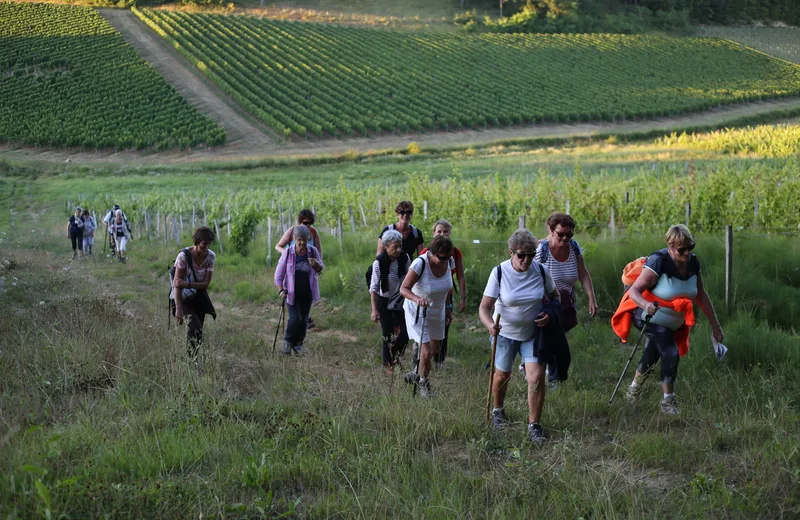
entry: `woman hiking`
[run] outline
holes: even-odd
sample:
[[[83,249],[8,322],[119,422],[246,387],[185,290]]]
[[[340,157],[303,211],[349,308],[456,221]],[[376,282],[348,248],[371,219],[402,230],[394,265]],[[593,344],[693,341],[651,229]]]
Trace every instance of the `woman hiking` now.
[[[504,406],[505,396],[515,357],[519,353],[525,366],[525,372],[528,385],[528,410],[527,433],[531,442],[538,445],[545,442],[546,437],[541,426],[541,418],[546,392],[545,362],[535,354],[543,345],[537,344],[539,328],[547,327],[551,321],[550,313],[544,312],[543,299],[549,298],[551,304],[560,307],[560,296],[555,283],[546,268],[534,260],[537,244],[536,238],[527,229],[519,229],[512,234],[508,240],[509,259],[492,269],[479,308],[480,319],[489,332],[491,338],[498,335],[495,358],[495,373],[492,381],[493,407],[491,417],[493,426],[498,429],[508,426],[509,422]],[[498,313],[500,317],[499,325],[494,324]]]
[[[718,342],[722,342],[724,335],[710,299],[704,287],[699,260],[693,253],[696,243],[694,238],[687,226],[680,224],[669,227],[665,237],[667,246],[649,256],[641,267],[641,272],[625,295],[612,320],[614,331],[625,341],[629,332],[631,320],[637,328],[642,329],[647,315],[652,316],[645,330],[645,346],[633,380],[626,394],[627,400],[634,402],[639,399],[643,381],[656,362],[661,359],[660,378],[663,395],[660,407],[661,412],[668,415],[677,415],[679,411],[675,396],[675,383],[680,357],[688,353],[689,341],[689,329],[694,323],[693,301],[697,302],[711,324],[713,337]]]
[[[98,226],[94,217],[90,213],[88,209],[83,209],[82,216],[84,220],[83,245],[83,251],[85,255],[92,255],[94,233]]]
[[[83,235],[85,222],[82,216],[82,208],[79,206],[75,208],[74,213],[69,219],[67,227],[67,237],[71,240],[73,256],[72,254],[72,260],[78,259],[78,252],[80,252],[80,256],[82,259],[84,255],[83,248]]]
[[[400,232],[403,238],[402,245],[402,250],[412,259],[421,253],[424,243],[424,238],[421,230],[411,224],[414,209],[412,203],[408,201],[401,201],[396,207],[397,222],[393,224],[388,225],[382,229],[379,235],[377,244],[376,255],[382,254],[384,247],[381,240],[383,233],[390,229],[395,230]]]
[[[173,278],[173,291],[171,297],[173,313],[178,324],[182,324],[188,318],[187,335],[187,353],[190,359],[196,362],[202,342],[205,316],[209,314],[216,319],[216,314],[208,294],[207,290],[212,280],[215,264],[215,254],[210,248],[215,239],[215,234],[210,228],[203,226],[196,229],[192,236],[194,245],[179,252],[175,262],[175,274]]]
[[[297,220],[297,225],[305,225],[309,230],[311,234],[308,245],[315,247],[319,253],[321,259],[323,255],[322,247],[320,237],[316,229],[313,225],[315,222],[315,215],[313,211],[307,208],[301,210],[298,215]],[[294,226],[287,229],[276,245],[275,250],[282,255],[286,247],[294,245],[295,242],[293,236]],[[315,324],[309,314],[307,322],[307,329],[313,329]]]
[[[324,267],[321,256],[317,249],[309,244],[312,234],[307,226],[301,224],[294,227],[293,234],[294,244],[285,248],[276,268],[274,276],[274,283],[279,290],[279,294],[288,306],[289,317],[285,332],[284,345],[281,353],[288,355],[293,353],[299,356],[305,355],[309,352],[304,345],[307,328],[307,321],[312,303],[320,299],[318,280],[318,274]]]
[[[117,209],[109,224],[109,230],[115,242],[118,261],[122,263],[126,262],[127,243],[130,236],[127,222],[125,220],[122,211]]]
[[[405,299],[404,306],[406,324],[409,337],[420,344],[419,378],[417,382],[421,398],[433,397],[429,376],[433,359],[439,350],[441,341],[444,337],[446,325],[450,323],[453,310],[446,308],[446,298],[452,287],[451,271],[455,266],[452,256],[453,244],[448,238],[437,236],[432,241],[427,252],[413,261],[409,271],[401,286],[400,293]]]
[[[401,355],[407,346],[408,341],[403,304],[403,299],[400,293],[400,286],[409,268],[411,261],[407,254],[402,251],[402,236],[397,230],[386,230],[382,237],[384,252],[377,256],[373,263],[369,289],[371,301],[371,321],[380,323],[382,334],[382,351],[383,363],[387,374],[392,375]]]

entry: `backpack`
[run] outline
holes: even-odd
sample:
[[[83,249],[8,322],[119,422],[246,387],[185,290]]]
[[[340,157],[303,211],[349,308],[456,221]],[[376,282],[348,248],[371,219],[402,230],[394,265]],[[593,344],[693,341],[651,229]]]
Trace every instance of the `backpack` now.
[[[412,224],[409,224],[410,227],[413,235],[417,240],[419,243],[423,243],[423,239],[422,236],[421,231]],[[389,230],[396,230],[396,228],[395,224],[390,224],[388,227]]]
[[[542,248],[542,257],[539,261],[541,264],[546,263],[550,255],[549,247],[547,239],[544,239],[539,242],[539,244]],[[581,255],[580,247],[575,240],[570,240],[570,245],[574,252],[576,257]]]
[[[391,262],[388,257],[388,255],[384,252],[374,258],[379,261],[379,272],[382,282],[385,277],[388,277],[388,272]],[[407,274],[410,263],[410,259],[406,253],[403,253],[398,259],[398,277],[402,279]],[[372,263],[371,263],[365,273],[365,277],[367,289],[370,289],[373,270]],[[381,291],[385,292],[386,288],[381,285]]]

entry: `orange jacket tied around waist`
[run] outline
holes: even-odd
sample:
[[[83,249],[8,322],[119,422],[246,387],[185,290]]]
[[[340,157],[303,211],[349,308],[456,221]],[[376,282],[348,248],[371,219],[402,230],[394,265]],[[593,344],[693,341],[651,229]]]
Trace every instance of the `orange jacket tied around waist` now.
[[[680,354],[682,358],[689,350],[689,330],[696,322],[693,307],[693,300],[683,297],[679,297],[669,301],[658,298],[649,291],[643,291],[642,295],[647,301],[656,303],[660,306],[672,309],[676,312],[684,314],[684,324],[672,333]],[[638,306],[630,297],[627,290],[611,320],[612,329],[622,342],[626,343],[630,332],[633,316],[633,312]]]

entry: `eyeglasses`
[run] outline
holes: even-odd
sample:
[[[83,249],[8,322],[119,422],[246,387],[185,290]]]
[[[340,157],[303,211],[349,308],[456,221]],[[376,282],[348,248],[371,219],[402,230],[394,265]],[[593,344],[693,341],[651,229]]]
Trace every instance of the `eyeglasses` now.
[[[399,210],[401,211],[397,211],[397,214],[403,216],[403,215],[407,215],[409,216],[413,215],[413,211]]]
[[[574,237],[574,233],[572,232],[556,232],[559,238],[563,238],[567,237],[567,238],[571,239]]]
[[[536,253],[534,252],[515,252],[513,253],[518,259],[523,260],[527,258],[534,258]]]
[[[684,246],[676,248],[675,248],[677,252],[681,255],[685,254],[686,252],[690,252],[694,249],[696,244],[692,243],[692,244],[688,246]]]

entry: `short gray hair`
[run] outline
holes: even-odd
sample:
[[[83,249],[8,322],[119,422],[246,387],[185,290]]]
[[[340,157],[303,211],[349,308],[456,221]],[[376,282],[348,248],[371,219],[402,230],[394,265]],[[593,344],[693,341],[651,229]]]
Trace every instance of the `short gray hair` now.
[[[537,248],[538,242],[535,236],[527,229],[518,229],[508,238],[508,248],[512,251],[525,251],[523,250],[533,251]]]
[[[293,233],[293,239],[302,238],[309,240],[311,237],[311,233],[308,227],[299,223],[298,225],[294,226]]]
[[[432,231],[435,233],[437,227],[441,226],[445,228],[447,230],[452,232],[452,224],[447,220],[443,219],[439,219],[434,223]]]
[[[391,243],[398,242],[402,243],[402,239],[403,239],[402,235],[399,231],[390,229],[384,232],[381,237],[381,241],[384,247],[388,247]]]

